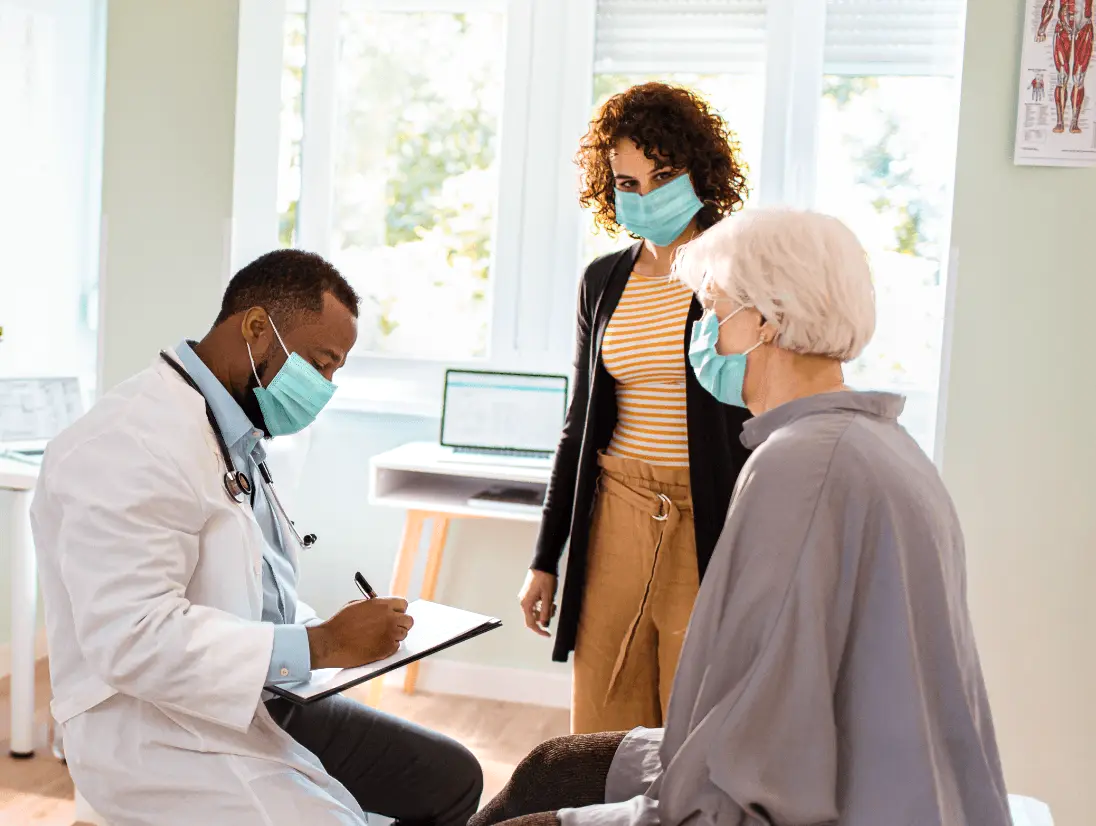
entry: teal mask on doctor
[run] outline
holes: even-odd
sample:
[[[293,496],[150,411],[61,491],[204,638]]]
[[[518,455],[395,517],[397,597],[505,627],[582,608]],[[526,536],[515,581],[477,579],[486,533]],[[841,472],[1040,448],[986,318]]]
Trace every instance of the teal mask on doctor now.
[[[688,356],[691,366],[701,386],[723,404],[745,408],[746,404],[743,395],[744,382],[748,355],[764,343],[760,340],[743,353],[724,355],[718,354],[717,347],[720,327],[743,310],[744,306],[737,309],[720,322],[713,310],[706,310],[703,317],[693,325]]]
[[[279,343],[287,355],[287,360],[267,386],[263,387],[259,378],[249,343],[247,348],[255,376],[260,385],[254,389],[269,436],[291,435],[300,431],[314,422],[319,413],[330,400],[336,389],[336,385],[329,381],[317,370],[296,353],[289,353],[271,319],[271,324]]]
[[[695,194],[689,174],[683,174],[645,195],[615,190],[615,210],[616,222],[635,235],[648,240],[657,246],[664,247],[674,242],[683,232],[704,205]]]

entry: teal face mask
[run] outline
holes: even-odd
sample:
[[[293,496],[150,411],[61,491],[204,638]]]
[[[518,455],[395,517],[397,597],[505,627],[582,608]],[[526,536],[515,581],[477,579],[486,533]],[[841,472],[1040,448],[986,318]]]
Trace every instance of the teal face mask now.
[[[759,341],[742,354],[721,355],[716,351],[720,327],[746,307],[739,307],[720,323],[714,312],[709,310],[693,326],[688,357],[693,370],[701,386],[723,404],[746,408],[743,392],[745,374],[748,355],[764,343]]]
[[[683,174],[668,183],[642,196],[637,193],[615,190],[615,213],[617,223],[635,235],[648,240],[657,246],[664,247],[669,245],[679,237],[704,205],[696,195],[688,174]]]
[[[287,355],[287,361],[265,388],[261,384],[249,344],[247,348],[255,376],[260,385],[254,389],[269,436],[289,435],[299,432],[312,423],[334,394],[336,385],[324,378],[319,372],[296,353],[289,353],[272,321],[271,325],[279,342]]]

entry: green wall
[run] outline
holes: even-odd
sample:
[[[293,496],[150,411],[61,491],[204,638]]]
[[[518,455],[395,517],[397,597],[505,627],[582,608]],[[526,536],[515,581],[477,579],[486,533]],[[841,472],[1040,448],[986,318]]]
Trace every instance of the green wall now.
[[[1089,354],[1096,283],[1091,241],[1096,234],[1096,169],[1019,168],[1012,163],[1023,0],[969,0],[958,158],[953,241],[958,257],[944,452],[944,475],[958,506],[967,537],[971,603],[1010,791],[1039,797],[1051,804],[1057,826],[1089,826],[1096,811],[1096,541],[1096,510],[1093,506],[1096,446],[1091,427],[1096,398]]]
[[[106,389],[148,365],[162,346],[173,344],[185,334],[203,333],[216,313],[227,272],[232,208],[238,0],[110,0],[107,27],[107,61],[102,215],[106,226],[105,271],[102,275],[102,389]]]

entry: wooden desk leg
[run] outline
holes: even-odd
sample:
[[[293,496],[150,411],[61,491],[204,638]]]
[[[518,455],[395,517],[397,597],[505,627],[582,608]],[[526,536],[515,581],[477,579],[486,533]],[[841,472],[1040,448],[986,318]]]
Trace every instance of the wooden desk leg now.
[[[409,592],[410,582],[413,572],[425,520],[429,514],[422,511],[408,511],[400,547],[394,568],[389,595],[407,598]]]
[[[384,676],[371,680],[368,685],[368,692],[366,704],[372,708],[379,709],[382,701]]]
[[[389,595],[407,597],[414,568],[425,520],[429,514],[421,511],[408,511],[400,546],[393,571]],[[380,707],[383,690],[384,677],[379,677],[369,682],[367,705],[376,708]]]
[[[440,571],[441,564],[449,528],[450,518],[447,514],[433,513],[432,515],[433,526],[420,597],[425,600],[433,600]],[[420,663],[416,662],[406,667],[404,682],[404,691],[409,694],[414,692],[418,677]]]

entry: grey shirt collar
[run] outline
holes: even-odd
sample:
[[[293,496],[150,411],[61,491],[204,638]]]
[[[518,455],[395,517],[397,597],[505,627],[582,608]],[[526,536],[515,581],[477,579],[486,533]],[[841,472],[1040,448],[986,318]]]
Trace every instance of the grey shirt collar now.
[[[831,393],[818,394],[790,401],[747,421],[744,425],[741,439],[744,446],[751,450],[755,449],[765,441],[776,431],[804,417],[816,414],[843,410],[870,415],[881,418],[896,420],[904,409],[905,397],[896,394],[880,392],[840,391]]]

